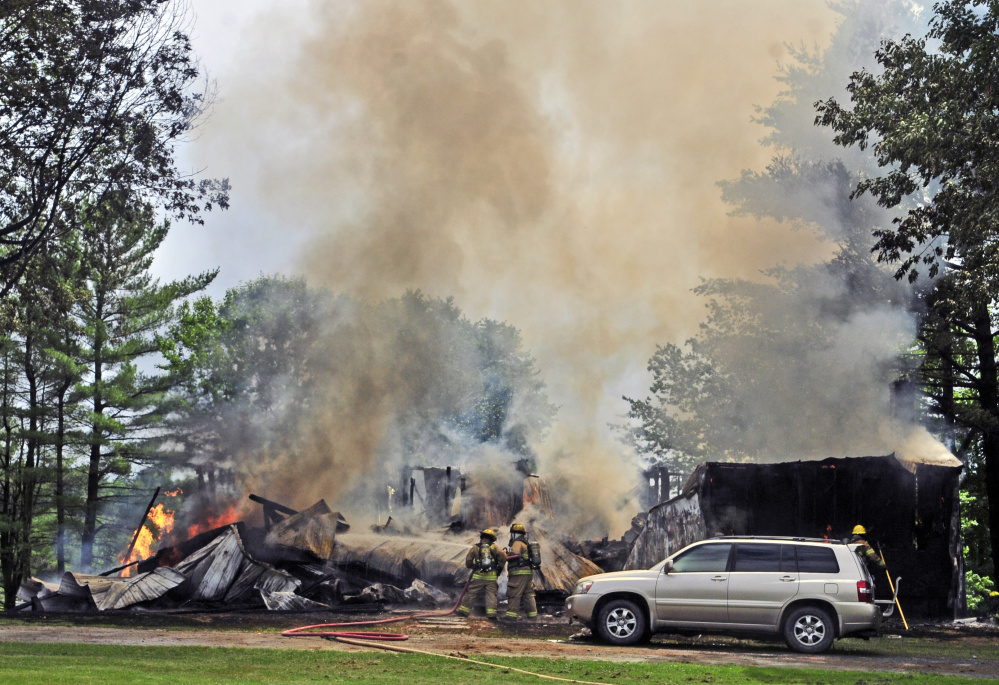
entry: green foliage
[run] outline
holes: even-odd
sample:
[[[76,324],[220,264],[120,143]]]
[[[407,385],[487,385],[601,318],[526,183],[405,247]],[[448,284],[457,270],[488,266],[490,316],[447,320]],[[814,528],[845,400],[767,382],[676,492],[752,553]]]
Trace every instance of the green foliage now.
[[[216,271],[161,285],[148,274],[154,253],[168,233],[169,224],[156,221],[151,205],[137,204],[127,197],[116,197],[91,213],[82,237],[81,273],[84,287],[76,314],[82,329],[78,354],[80,366],[86,370],[85,378],[75,385],[75,393],[88,411],[81,421],[87,448],[87,493],[82,535],[81,566],[90,568],[100,509],[101,490],[105,483],[130,476],[135,465],[144,465],[161,457],[156,452],[162,438],[156,440],[149,430],[163,421],[163,410],[159,403],[173,381],[167,374],[148,374],[138,371],[137,361],[159,351],[158,334],[175,319],[174,304],[205,288],[216,277]]]
[[[176,169],[173,147],[207,103],[205,91],[194,92],[198,72],[186,34],[185,8],[180,2],[156,0],[11,0],[0,5],[0,32],[3,48],[0,58],[0,233],[4,247],[0,252],[0,292],[6,294],[21,277],[28,258],[43,245],[58,240],[90,218],[86,209],[101,206],[108,195],[126,188],[177,217],[199,221],[200,210],[228,206],[228,183],[205,180],[198,182]]]
[[[897,265],[897,274],[915,281],[923,264],[933,278],[949,261],[959,260],[960,268],[954,270],[963,287],[979,288],[995,283],[996,259],[992,245],[997,236],[995,185],[999,172],[994,163],[999,147],[996,135],[998,94],[994,82],[999,44],[999,8],[993,2],[952,0],[937,3],[928,35],[886,42],[876,54],[881,71],[862,70],[852,76],[848,89],[854,108],[847,111],[833,98],[817,104],[817,123],[834,128],[836,144],[871,149],[884,173],[858,183],[856,194],[871,193],[884,207],[897,207],[908,197],[926,188],[932,192],[932,201],[916,203],[892,227],[876,230],[879,258]]]
[[[530,458],[532,442],[543,436],[555,414],[531,358],[522,351],[519,332],[508,324],[487,320],[469,322],[451,300],[431,299],[416,291],[371,306],[322,290],[308,288],[301,280],[262,278],[228,291],[220,304],[205,298],[181,307],[178,320],[160,340],[161,350],[179,390],[170,395],[170,424],[179,464],[189,454],[217,462],[260,463],[288,454],[302,461],[315,453],[318,468],[329,468],[328,455],[320,459],[317,432],[339,424],[338,441],[348,445],[354,427],[380,422],[372,449],[399,457],[426,454],[458,456],[469,445],[489,443]]]
[[[986,576],[982,576],[969,569],[965,574],[965,582],[967,597],[967,607],[969,611],[977,612],[988,607],[989,598],[993,593],[994,585],[992,579]]]
[[[875,250],[880,261],[894,265],[896,277],[916,282],[924,268],[931,281],[924,300],[927,313],[919,336],[924,357],[921,372],[935,409],[956,439],[963,433],[963,450],[983,461],[985,493],[988,497],[991,555],[999,554],[999,478],[999,378],[997,374],[996,305],[999,295],[999,202],[999,165],[999,90],[994,79],[999,61],[999,6],[995,2],[946,0],[936,4],[927,35],[885,42],[875,54],[881,69],[857,71],[849,80],[850,110],[833,98],[818,102],[816,123],[833,128],[837,145],[871,150],[880,169],[858,182],[854,196],[870,195],[882,206],[903,212],[890,226],[877,227]]]
[[[979,517],[987,516],[987,509],[978,504],[980,499],[963,488],[960,492],[960,501],[962,516],[961,522],[965,568],[965,585],[968,611],[977,612],[988,608],[990,596],[995,587],[990,575],[992,565],[990,555],[981,551],[983,547],[987,551],[989,542],[987,532],[980,523]]]
[[[702,460],[797,458],[807,454],[828,456],[831,450],[865,450],[887,408],[882,406],[885,386],[898,375],[896,357],[909,344],[905,322],[908,294],[870,257],[871,227],[887,218],[872,200],[851,202],[850,194],[860,177],[874,165],[866,154],[844,155],[810,127],[814,99],[845,73],[843,65],[869,46],[871,51],[899,19],[913,17],[905,3],[836,4],[844,17],[828,49],[815,53],[796,48],[779,76],[784,89],[774,103],[761,110],[757,120],[770,130],[763,142],[774,150],[774,158],[764,171],[744,171],[738,179],[721,182],[722,195],[734,214],[787,223],[829,242],[834,253],[829,261],[795,268],[773,268],[753,280],[714,279],[693,290],[704,299],[707,315],[696,334],[682,345],[660,345],[647,366],[653,378],[649,396],[629,399],[627,437],[639,452],[681,474]]]

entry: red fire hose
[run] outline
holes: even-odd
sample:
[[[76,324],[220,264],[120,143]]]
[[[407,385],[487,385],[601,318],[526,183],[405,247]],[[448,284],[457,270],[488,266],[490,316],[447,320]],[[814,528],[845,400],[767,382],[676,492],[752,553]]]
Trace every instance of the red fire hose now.
[[[408,634],[359,631],[324,631],[304,632],[319,628],[376,625],[426,617],[446,616],[454,613],[460,605],[470,582],[470,578],[462,590],[454,606],[448,611],[418,613],[405,616],[369,621],[319,624],[294,628],[282,632],[282,636],[291,637],[322,637],[341,641],[345,643],[357,646],[451,659],[488,667],[502,669],[505,673],[514,672],[535,676],[542,679],[586,685],[608,685],[600,682],[578,680],[537,673],[501,664],[471,659],[464,655],[444,654],[402,647],[360,642],[354,640],[379,641],[402,641],[410,639]]]
[[[429,612],[419,613],[385,619],[368,621],[318,624],[293,628],[282,632],[282,636],[289,637],[321,637],[392,641],[403,641],[409,639],[409,635],[400,633],[391,633],[367,631],[315,631],[311,629],[356,626],[365,626],[399,622],[413,619],[451,615],[457,610],[468,588],[470,580],[466,583],[453,607],[447,611]]]

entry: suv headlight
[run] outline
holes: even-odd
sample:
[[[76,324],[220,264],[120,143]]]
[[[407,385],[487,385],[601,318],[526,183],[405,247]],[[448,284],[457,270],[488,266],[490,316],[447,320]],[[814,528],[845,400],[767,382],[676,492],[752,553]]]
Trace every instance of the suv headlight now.
[[[593,581],[584,580],[586,581],[581,581],[576,584],[573,594],[586,594],[593,584]]]

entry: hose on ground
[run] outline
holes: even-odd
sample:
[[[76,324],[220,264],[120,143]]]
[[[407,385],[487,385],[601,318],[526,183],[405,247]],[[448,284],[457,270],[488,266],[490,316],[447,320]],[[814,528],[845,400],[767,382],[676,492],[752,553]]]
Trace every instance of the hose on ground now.
[[[454,606],[446,611],[417,613],[393,618],[367,621],[318,624],[294,628],[281,632],[284,637],[320,637],[360,647],[374,648],[404,653],[418,654],[460,661],[534,676],[542,679],[586,685],[608,685],[604,683],[571,679],[537,673],[509,666],[471,659],[467,657],[436,653],[422,650],[378,643],[378,641],[403,641],[409,639],[409,635],[400,633],[387,633],[370,631],[321,631],[313,629],[328,628],[339,628],[351,626],[370,626],[423,618],[448,616],[454,613],[460,605],[468,589],[470,578],[462,590]]]
[[[609,684],[590,681],[584,681],[543,674],[505,665],[471,659],[467,657],[443,654],[393,645],[370,643],[362,642],[347,638],[334,638],[340,642],[363,647],[374,648],[398,652],[424,655],[467,662],[478,665],[501,669],[533,676],[543,679],[586,685],[607,685]]]
[[[321,631],[316,629],[327,628],[338,628],[358,626],[371,626],[423,618],[448,616],[454,613],[459,606],[467,591],[470,582],[470,578],[462,590],[454,606],[445,611],[417,613],[385,619],[353,622],[314,624],[293,628],[282,632],[282,636],[289,637],[311,637],[344,638],[367,640],[396,641],[403,641],[409,639],[408,634],[367,631]]]

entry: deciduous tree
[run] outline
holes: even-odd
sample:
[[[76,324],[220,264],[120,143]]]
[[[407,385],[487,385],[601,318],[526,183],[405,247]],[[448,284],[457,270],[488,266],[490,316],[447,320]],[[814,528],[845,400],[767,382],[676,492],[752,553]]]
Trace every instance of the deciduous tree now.
[[[227,205],[228,186],[226,181],[196,180],[177,169],[173,149],[206,106],[207,91],[194,89],[199,74],[187,36],[185,6],[177,0],[11,0],[0,4],[0,262],[0,294],[7,293],[23,272],[29,256],[44,244],[89,221],[88,210],[101,206],[106,194],[124,189],[177,217],[198,221],[201,210]]]
[[[848,88],[851,106],[844,106],[834,97],[817,103],[817,123],[833,128],[837,144],[871,150],[881,170],[858,183],[854,196],[871,195],[884,207],[904,209],[896,221],[875,231],[878,260],[894,265],[896,276],[916,282],[923,274],[936,281],[928,299],[929,313],[922,335],[929,359],[923,370],[939,411],[973,433],[983,456],[993,560],[999,552],[999,380],[997,370],[995,305],[999,296],[999,45],[999,5],[983,0],[937,2],[928,34],[884,42],[876,54],[880,70],[861,70],[852,75]]]

